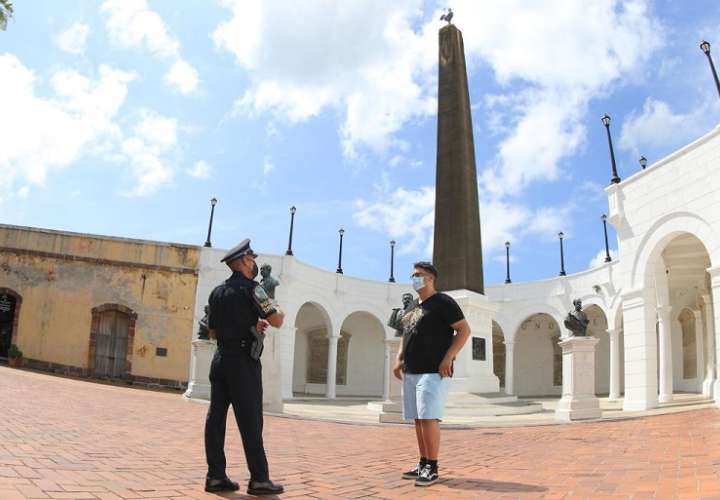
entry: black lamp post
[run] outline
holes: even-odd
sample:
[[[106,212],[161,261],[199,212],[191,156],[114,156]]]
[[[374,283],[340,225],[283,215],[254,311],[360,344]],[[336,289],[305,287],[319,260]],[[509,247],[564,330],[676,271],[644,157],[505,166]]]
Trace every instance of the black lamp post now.
[[[286,252],[286,255],[291,256],[293,255],[292,246],[293,234],[294,222],[294,218],[296,211],[296,207],[292,206],[290,209],[291,216],[291,220],[289,234],[289,239],[288,248]]]
[[[339,243],[339,254],[338,267],[336,271],[339,274],[343,274],[342,265],[342,259],[343,243],[344,229],[341,228],[339,231],[340,240]]]
[[[560,251],[561,265],[561,269],[559,275],[562,276],[566,276],[566,274],[564,266],[564,249],[563,244],[564,234],[563,232],[559,232],[558,234],[560,242]]]
[[[609,251],[608,235],[607,230],[607,215],[603,214],[601,217],[602,223],[603,221],[605,247],[606,253],[605,262],[611,262],[611,257]]]
[[[643,170],[646,168],[647,164],[647,159],[643,156],[640,157],[639,162],[640,165]]]
[[[391,252],[390,271],[390,275],[389,282],[393,283],[396,281],[394,277],[394,250],[396,243],[393,239],[391,242],[390,240]]]
[[[610,130],[609,125],[610,127],[611,118],[606,113],[601,119],[602,122],[606,129],[608,140],[611,160],[612,170],[612,174],[611,183],[620,183],[621,180],[618,175],[617,170]]]
[[[211,212],[210,216],[208,232],[206,241],[204,245],[204,247],[208,247],[209,249],[212,245],[211,244],[211,234],[214,215],[214,209],[217,203],[217,199],[213,197],[210,201],[211,203]]]
[[[505,241],[506,253],[506,278],[505,283],[507,284],[511,283],[510,274],[510,257],[509,253],[510,249],[510,245],[511,245],[509,241]]]
[[[708,59],[711,69],[716,86],[717,90],[720,96],[720,83],[710,52],[710,45],[707,41],[703,41],[700,45],[701,50],[704,52]]]

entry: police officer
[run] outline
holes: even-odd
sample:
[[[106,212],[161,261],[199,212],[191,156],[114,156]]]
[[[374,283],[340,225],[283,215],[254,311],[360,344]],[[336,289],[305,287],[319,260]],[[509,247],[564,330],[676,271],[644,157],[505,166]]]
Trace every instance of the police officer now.
[[[283,487],[270,481],[267,461],[262,438],[263,425],[261,364],[259,360],[258,340],[269,325],[278,328],[282,325],[284,316],[273,304],[259,284],[254,280],[258,273],[258,267],[255,261],[257,256],[250,247],[250,240],[246,239],[226,254],[222,260],[233,272],[229,278],[213,290],[209,299],[209,321],[210,335],[217,339],[217,350],[210,368],[211,399],[205,427],[205,443],[208,468],[205,490],[211,492],[239,490],[239,484],[227,478],[224,446],[227,412],[231,403],[241,436],[250,476],[247,493],[254,495],[277,494],[284,492]]]

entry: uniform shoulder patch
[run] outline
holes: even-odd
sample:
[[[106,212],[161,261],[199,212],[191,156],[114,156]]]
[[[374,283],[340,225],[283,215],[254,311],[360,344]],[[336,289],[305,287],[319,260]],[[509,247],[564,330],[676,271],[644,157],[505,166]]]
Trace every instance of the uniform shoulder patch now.
[[[253,294],[261,309],[265,314],[269,313],[274,310],[274,307],[271,300],[262,286],[256,285],[253,290]]]

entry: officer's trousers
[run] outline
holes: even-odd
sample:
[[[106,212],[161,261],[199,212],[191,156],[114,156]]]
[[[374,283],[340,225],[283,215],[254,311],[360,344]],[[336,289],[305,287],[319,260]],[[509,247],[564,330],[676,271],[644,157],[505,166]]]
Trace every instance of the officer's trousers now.
[[[205,431],[205,446],[208,465],[208,478],[226,478],[226,459],[224,451],[224,443],[228,408],[231,403],[241,436],[247,464],[253,481],[269,481],[268,465],[264,448],[262,434],[263,428],[261,363],[250,358],[247,352],[234,353],[230,355],[218,352],[213,359],[210,370],[211,400],[206,420]]]

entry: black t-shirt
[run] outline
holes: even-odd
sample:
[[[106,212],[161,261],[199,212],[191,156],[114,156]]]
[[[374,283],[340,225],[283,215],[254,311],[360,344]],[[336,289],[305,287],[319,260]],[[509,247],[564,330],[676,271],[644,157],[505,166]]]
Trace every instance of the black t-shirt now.
[[[259,318],[265,319],[275,313],[276,309],[262,287],[256,282],[247,278],[240,273],[235,272],[230,278],[213,290],[209,298],[209,315],[208,322],[209,328],[215,331],[219,350],[223,352],[241,351],[240,343],[244,340],[249,341],[253,339],[250,328],[256,325]]]
[[[421,303],[416,305],[402,317],[403,335],[403,359],[406,372],[415,374],[426,373],[438,373],[440,364],[452,343],[454,336],[454,331],[451,325],[465,318],[462,310],[453,298],[443,293],[436,293]]]

